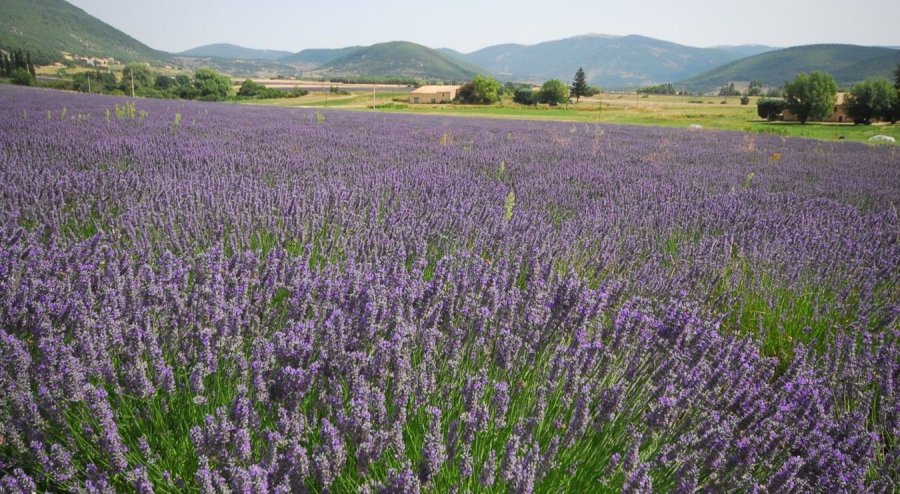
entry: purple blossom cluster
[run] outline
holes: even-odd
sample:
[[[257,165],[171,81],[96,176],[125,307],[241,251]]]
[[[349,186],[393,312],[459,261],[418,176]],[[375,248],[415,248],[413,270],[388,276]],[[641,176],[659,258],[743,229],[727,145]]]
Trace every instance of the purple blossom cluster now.
[[[900,170],[896,149],[719,132],[344,113],[329,113],[197,103],[137,100],[142,119],[121,118],[108,112],[120,99],[0,86],[0,441],[0,492],[386,492],[890,492],[898,488],[900,259]]]

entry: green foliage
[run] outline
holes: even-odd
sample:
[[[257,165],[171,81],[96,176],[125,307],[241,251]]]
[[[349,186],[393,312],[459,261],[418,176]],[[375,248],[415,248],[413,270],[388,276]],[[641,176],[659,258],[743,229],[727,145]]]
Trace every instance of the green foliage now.
[[[119,88],[126,94],[131,94],[132,86],[136,93],[141,90],[152,87],[155,81],[156,76],[147,64],[135,63],[124,66],[122,70]]]
[[[273,88],[269,88],[262,84],[247,79],[241,85],[237,93],[238,99],[273,99],[287,97],[299,97],[307,94],[309,92],[296,87],[290,92],[282,91]],[[336,88],[333,85],[332,89]],[[343,93],[350,94],[345,92]]]
[[[740,99],[740,104],[743,105],[748,105],[750,101],[750,97],[747,95],[742,95]]]
[[[506,197],[504,205],[504,217],[505,221],[509,222],[511,220],[514,213],[515,205],[515,193],[511,190]]]
[[[550,79],[544,83],[540,92],[540,101],[555,106],[561,103],[568,101],[569,97],[569,89],[560,79]]]
[[[885,79],[873,79],[854,85],[847,97],[846,104],[848,115],[856,121],[863,121],[867,122],[873,119],[891,120],[893,108],[897,103],[897,90]]]
[[[536,104],[536,95],[531,87],[523,87],[517,89],[514,93],[513,99],[516,103],[524,105],[532,105]]]
[[[735,88],[734,82],[727,84],[727,86],[723,86],[720,90],[718,94],[720,96],[738,96],[742,93]]]
[[[36,78],[35,66],[32,62],[30,53],[17,50],[8,55],[4,53],[0,59],[0,76],[12,78],[15,73],[20,69],[28,73],[32,79]],[[25,80],[19,75],[20,82],[16,84],[25,85],[34,85],[36,81],[32,80],[29,84],[25,84]]]
[[[900,63],[898,63],[893,72],[894,78],[894,87],[899,90],[900,90]]]
[[[85,72],[76,74],[73,78],[73,87],[76,91],[96,93],[107,93],[113,91],[118,86],[118,82],[116,76],[113,72],[107,71],[96,70],[91,72]]]
[[[11,82],[16,85],[31,86],[36,85],[36,80],[34,76],[25,68],[17,68],[11,73],[10,78]]]
[[[591,89],[586,80],[585,72],[581,66],[575,73],[574,81],[571,88],[571,94],[576,97],[576,101],[579,101],[581,96],[589,96]]]
[[[776,120],[783,110],[785,106],[785,102],[783,99],[773,98],[762,98],[757,101],[757,112],[760,117],[770,121]]]
[[[136,115],[136,107],[134,102],[129,101],[124,103],[121,107],[117,104],[115,106],[115,112],[117,119],[122,120],[133,120]]]
[[[162,61],[168,59],[168,55],[152,49],[67,2],[60,0],[3,0],[0,18],[0,46],[7,50],[21,50],[30,52],[34,63],[40,65],[63,61],[62,52],[88,57],[111,57],[123,61]]]
[[[210,68],[202,68],[195,71],[193,85],[197,92],[197,98],[209,101],[222,101],[226,99],[232,87],[232,82],[229,77],[222,75]]]
[[[762,88],[763,84],[762,82],[757,80],[758,81],[751,81],[748,89],[746,95],[749,96],[762,96],[763,92]]]
[[[456,99],[461,103],[490,105],[499,101],[501,87],[498,81],[487,76],[477,75],[473,80],[463,85],[457,93]]]
[[[167,76],[163,75],[157,75],[154,82],[154,88],[163,91],[168,91],[177,86],[176,80],[172,77]]]
[[[677,94],[677,91],[675,87],[672,83],[666,83],[664,84],[654,85],[642,87],[637,90],[638,93],[643,94],[673,95]]]
[[[246,79],[241,85],[238,91],[237,96],[242,97],[253,98],[258,96],[265,89],[266,89],[264,85],[255,82],[250,79]]]
[[[837,88],[835,81],[829,74],[821,72],[813,72],[809,74],[800,73],[793,81],[785,83],[785,102],[786,108],[795,114],[802,123],[806,123],[809,119],[820,120],[828,116],[833,110],[836,98]]]

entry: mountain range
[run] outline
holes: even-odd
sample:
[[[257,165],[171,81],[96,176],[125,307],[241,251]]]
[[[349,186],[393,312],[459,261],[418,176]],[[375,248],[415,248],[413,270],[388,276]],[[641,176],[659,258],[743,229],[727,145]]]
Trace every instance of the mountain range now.
[[[276,50],[256,49],[249,48],[227,43],[219,43],[200,46],[192,49],[177,53],[179,56],[220,58],[244,60],[254,60],[275,61],[293,54],[292,52]]]
[[[802,72],[823,71],[832,74],[839,86],[846,87],[869,78],[877,78],[892,79],[892,71],[900,62],[900,50],[889,48],[836,44],[820,44],[804,46],[792,47],[760,54],[741,59],[685,79],[681,84],[693,88],[701,88],[719,87],[731,81],[749,81],[758,80],[769,86],[779,86]]]
[[[578,67],[583,67],[589,83],[609,89],[623,89],[667,82],[702,91],[713,89],[729,82],[759,80],[770,86],[778,86],[798,73],[818,70],[831,73],[842,87],[870,77],[890,78],[895,65],[900,62],[900,49],[846,45],[814,45],[781,49],[762,45],[746,45],[697,48],[638,35],[614,36],[591,34],[529,45],[504,44],[487,47],[470,53],[462,53],[448,48],[436,49],[405,41],[397,41],[341,48],[307,49],[294,53],[288,51],[252,49],[226,43],[206,45],[175,54],[155,50],[63,0],[4,0],[0,22],[0,50],[9,51],[19,49],[29,52],[36,63],[43,64],[61,60],[64,52],[79,56],[112,57],[125,62],[141,61],[157,65],[171,64],[189,68],[211,66],[237,77],[272,76],[379,78],[456,81],[468,79],[479,73],[492,75],[502,81],[539,83],[553,77],[570,82]]]
[[[584,35],[530,45],[506,44],[488,47],[468,54],[453,53],[457,58],[484,68],[491,74],[504,79],[536,83],[552,78],[571,80],[577,67],[583,67],[588,83],[609,88],[635,87],[664,82],[673,82],[741,58],[739,53],[712,48],[696,48],[637,35],[622,36]]]

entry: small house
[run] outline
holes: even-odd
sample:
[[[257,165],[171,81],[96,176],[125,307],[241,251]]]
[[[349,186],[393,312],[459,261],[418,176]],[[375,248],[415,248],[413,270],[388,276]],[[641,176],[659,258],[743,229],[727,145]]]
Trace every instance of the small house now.
[[[426,104],[449,103],[455,98],[460,86],[452,85],[436,86],[438,85],[429,85],[420,87],[411,92],[409,98],[409,103],[414,104]]]
[[[832,112],[825,118],[820,121],[825,122],[838,123],[849,122],[853,122],[853,119],[848,116],[846,109],[846,99],[847,93],[837,93],[834,106]],[[799,121],[798,117],[791,111],[785,108],[782,113],[782,119],[785,121]]]

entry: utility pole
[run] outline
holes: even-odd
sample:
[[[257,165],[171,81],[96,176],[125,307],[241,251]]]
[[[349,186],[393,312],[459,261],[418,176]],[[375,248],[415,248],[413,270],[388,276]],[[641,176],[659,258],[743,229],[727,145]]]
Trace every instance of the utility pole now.
[[[134,80],[133,73],[133,67],[130,72],[131,76],[131,89],[132,97],[134,100],[135,96]]]
[[[376,106],[376,84],[373,80],[373,112],[375,112]]]
[[[92,93],[91,88],[91,80],[90,73],[88,73],[87,77],[89,93],[90,94]]]

